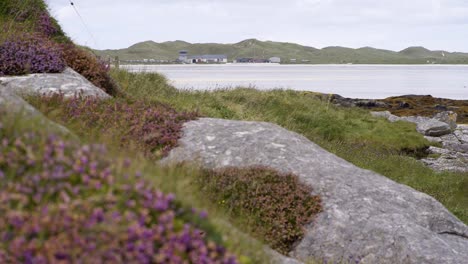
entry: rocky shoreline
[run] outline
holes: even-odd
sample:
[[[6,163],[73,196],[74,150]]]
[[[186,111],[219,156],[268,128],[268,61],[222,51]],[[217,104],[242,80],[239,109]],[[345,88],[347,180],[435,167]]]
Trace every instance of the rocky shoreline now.
[[[439,145],[429,147],[426,151],[426,156],[421,161],[429,167],[437,171],[447,171],[468,172],[468,100],[455,100],[443,98],[436,98],[429,95],[405,95],[383,99],[366,99],[346,98],[335,94],[327,99],[335,105],[346,107],[357,107],[370,110],[373,116],[387,118],[390,122],[403,121],[410,122],[416,124],[418,132],[424,135],[426,139]]]
[[[432,97],[431,95],[405,95],[383,99],[361,99],[347,98],[334,94],[329,100],[334,104],[346,107],[358,107],[375,111],[388,111],[392,114],[398,116],[414,116],[431,117],[441,112],[450,111],[457,113],[457,122],[461,124],[468,124],[468,100],[456,100]]]

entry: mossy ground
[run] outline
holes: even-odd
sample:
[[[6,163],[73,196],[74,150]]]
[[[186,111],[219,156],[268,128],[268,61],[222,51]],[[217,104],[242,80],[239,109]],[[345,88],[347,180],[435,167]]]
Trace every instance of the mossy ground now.
[[[379,101],[389,104],[390,108],[377,108],[376,111],[387,110],[398,116],[426,116],[430,117],[445,109],[457,113],[457,123],[468,124],[468,100],[455,100],[440,98],[436,98],[428,95],[426,96],[403,96],[387,98]],[[403,103],[407,103],[409,107],[400,107]]]

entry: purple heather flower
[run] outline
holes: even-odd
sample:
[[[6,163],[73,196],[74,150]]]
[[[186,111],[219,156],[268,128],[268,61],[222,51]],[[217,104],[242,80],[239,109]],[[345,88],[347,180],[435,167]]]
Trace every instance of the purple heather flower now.
[[[59,252],[54,255],[57,260],[65,260],[70,258],[69,254],[61,252]]]
[[[175,200],[176,196],[175,198],[175,194],[171,193],[169,193],[166,197],[167,201],[170,203]]]
[[[208,216],[208,212],[205,210],[203,210],[199,213],[199,217],[203,219],[206,219]]]
[[[131,160],[127,158],[126,158],[123,163],[123,165],[126,169],[127,168],[131,165]]]

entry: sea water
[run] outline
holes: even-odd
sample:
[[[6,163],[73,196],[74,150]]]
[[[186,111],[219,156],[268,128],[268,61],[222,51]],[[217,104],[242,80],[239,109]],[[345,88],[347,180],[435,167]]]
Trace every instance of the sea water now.
[[[254,87],[258,89],[274,89],[278,88],[339,94],[346,97],[357,98],[383,98],[394,96],[411,94],[424,95],[454,99],[468,99],[468,65],[290,65],[268,64],[225,64],[223,65],[126,65],[122,67],[134,72],[157,72],[165,75],[174,86],[180,89],[210,90],[224,88],[247,87]]]

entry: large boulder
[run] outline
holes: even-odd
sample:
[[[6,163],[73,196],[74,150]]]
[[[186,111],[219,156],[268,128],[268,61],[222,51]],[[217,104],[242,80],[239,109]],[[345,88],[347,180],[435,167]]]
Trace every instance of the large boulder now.
[[[445,135],[451,133],[451,128],[449,124],[439,121],[435,119],[428,119],[420,122],[416,122],[417,127],[417,131],[422,134],[428,136],[436,137]]]
[[[0,82],[4,87],[4,89],[10,90],[17,94],[31,94],[35,95],[40,94],[44,94],[63,93],[65,97],[71,97],[79,94],[83,96],[91,96],[101,98],[107,98],[111,97],[102,90],[94,85],[85,78],[70,68],[66,68],[63,73],[43,74],[32,74],[24,76],[14,76],[0,77]]]
[[[283,172],[295,173],[303,183],[308,184],[314,188],[314,194],[322,197],[323,212],[318,215],[315,221],[308,226],[305,237],[297,243],[290,256],[305,262],[310,259],[324,259],[334,261],[358,256],[362,258],[361,263],[439,263],[453,264],[465,263],[468,258],[468,227],[454,216],[442,205],[430,196],[398,183],[371,171],[362,169],[326,151],[302,136],[270,123],[233,121],[216,119],[202,119],[185,123],[184,134],[180,141],[180,146],[173,150],[163,162],[168,163],[189,162],[197,159],[205,168],[218,168],[228,166],[242,167],[259,165],[273,168]]]

